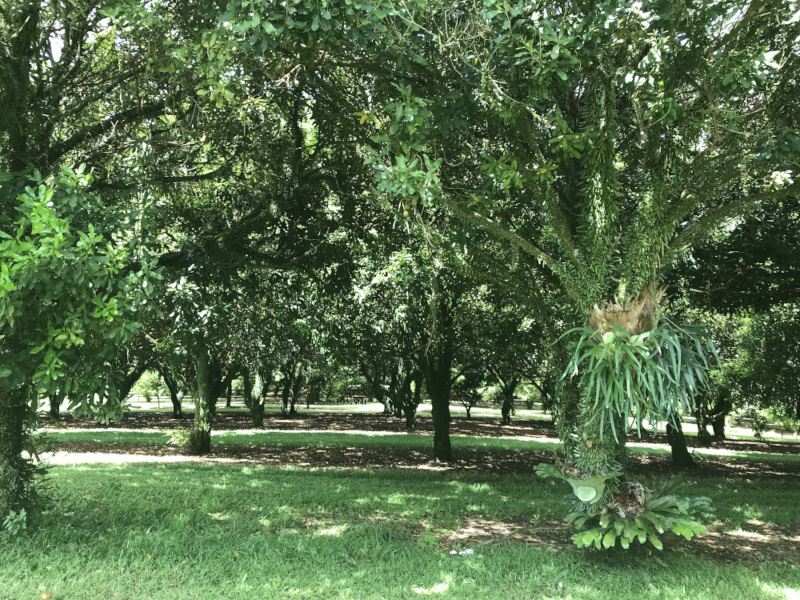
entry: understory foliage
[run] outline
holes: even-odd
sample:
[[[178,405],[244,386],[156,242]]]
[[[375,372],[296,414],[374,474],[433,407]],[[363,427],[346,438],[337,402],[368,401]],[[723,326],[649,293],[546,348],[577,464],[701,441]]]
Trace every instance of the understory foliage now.
[[[104,209],[101,199],[88,191],[93,179],[82,170],[65,169],[48,179],[35,170],[28,178],[1,177],[0,196],[5,202],[0,217],[0,518],[23,508],[33,509],[38,500],[34,477],[43,471],[21,456],[23,450],[30,456],[36,454],[28,435],[35,424],[39,397],[68,394],[70,408],[77,415],[93,415],[106,421],[122,412],[117,380],[107,367],[138,330],[137,312],[151,295],[157,277],[149,256],[138,254],[125,230],[138,228],[136,215]]]

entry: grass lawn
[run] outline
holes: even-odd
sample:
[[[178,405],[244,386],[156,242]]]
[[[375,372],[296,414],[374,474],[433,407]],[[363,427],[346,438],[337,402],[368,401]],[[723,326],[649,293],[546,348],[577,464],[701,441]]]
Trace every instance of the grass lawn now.
[[[0,537],[0,599],[37,599],[52,591],[51,600],[90,598],[168,599],[343,598],[417,598],[428,595],[457,598],[688,599],[798,598],[800,571],[799,565],[768,561],[758,567],[724,566],[676,551],[630,553],[607,563],[570,547],[563,550],[519,544],[502,538],[476,548],[472,556],[451,556],[442,546],[441,538],[476,519],[509,522],[540,520],[552,526],[565,512],[564,485],[531,477],[447,474],[427,472],[312,470],[210,463],[57,466],[50,471],[52,506],[44,515],[41,529],[24,538]],[[781,482],[738,480],[698,482],[692,493],[711,495],[717,510],[716,519],[730,528],[748,520],[779,524],[798,521],[798,494]]]
[[[288,447],[295,446],[318,446],[401,447],[428,450],[432,447],[431,435],[370,433],[356,434],[332,432],[311,432],[301,431],[247,433],[227,431],[212,432],[213,443]],[[143,444],[166,444],[171,437],[168,432],[132,430],[128,431],[113,431],[59,430],[47,430],[46,436],[55,441]],[[525,439],[497,438],[470,436],[451,436],[453,447],[492,450],[543,451],[556,451],[558,444],[554,442]],[[800,462],[800,455],[772,454],[760,452],[744,452],[713,448],[696,448],[691,450],[699,455],[769,461]],[[630,454],[669,455],[671,450],[667,447],[633,442],[628,445]]]

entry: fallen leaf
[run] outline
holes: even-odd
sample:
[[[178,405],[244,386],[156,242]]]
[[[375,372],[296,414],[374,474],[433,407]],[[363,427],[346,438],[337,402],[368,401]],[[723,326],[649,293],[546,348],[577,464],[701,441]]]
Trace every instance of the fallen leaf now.
[[[46,592],[40,596],[40,600],[48,600],[53,595],[52,592]]]
[[[148,561],[149,560],[153,559],[152,558],[150,554],[147,554]]]

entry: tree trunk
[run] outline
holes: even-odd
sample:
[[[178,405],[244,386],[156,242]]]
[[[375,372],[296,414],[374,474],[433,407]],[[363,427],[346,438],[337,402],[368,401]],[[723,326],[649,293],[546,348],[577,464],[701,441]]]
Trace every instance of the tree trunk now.
[[[220,383],[220,369],[205,356],[195,356],[196,375],[195,388],[193,392],[195,406],[194,417],[194,423],[189,442],[189,452],[194,455],[203,455],[209,453],[211,446],[210,439],[215,407],[218,395]]]
[[[714,419],[711,424],[715,439],[722,441],[726,440],[725,425],[725,414]]]
[[[517,386],[517,378],[512,378],[506,383],[501,382],[501,389],[503,396],[503,404],[501,409],[502,419],[502,425],[511,425],[511,414],[513,407],[514,394]]]
[[[434,428],[434,459],[448,463],[453,458],[450,437],[449,426],[451,421],[450,404],[452,385],[452,368],[455,352],[454,332],[453,328],[455,317],[454,304],[449,303],[440,297],[437,307],[438,324],[441,336],[431,348],[423,363],[427,385],[427,390],[431,399]]]
[[[624,472],[627,462],[627,456],[625,446],[627,437],[626,422],[621,416],[614,416],[615,439],[611,424],[606,420],[601,431],[600,419],[596,418],[590,422],[589,410],[584,410],[579,421],[578,430],[581,434],[577,439],[573,438],[573,451],[570,456],[575,466],[587,477],[619,471]],[[611,496],[611,485],[606,489],[605,498],[601,498],[598,505],[608,502]],[[582,400],[592,407],[594,398]]]
[[[414,387],[412,405],[406,413],[406,429],[414,429],[416,425],[416,416],[418,407],[421,402],[423,375],[421,370],[416,370],[413,377]]]
[[[719,398],[715,404],[713,417],[711,421],[712,428],[715,440],[726,440],[725,427],[725,417],[729,414],[733,407],[731,402],[728,398],[727,395]]]
[[[182,402],[180,397],[177,383],[167,369],[159,367],[157,370],[161,375],[169,391],[173,410],[173,418],[182,418]]]
[[[711,436],[708,431],[708,421],[705,407],[700,404],[695,412],[696,421],[698,432],[698,443],[702,446],[708,446],[711,444],[712,440]]]
[[[64,397],[60,391],[55,393],[50,397],[49,408],[49,413],[50,417],[57,420],[60,416],[60,406]]]
[[[293,374],[286,373],[284,386],[282,392],[282,404],[281,411],[283,416],[286,416],[288,414],[288,410],[290,395],[291,394]]]
[[[299,395],[305,382],[305,372],[304,367],[302,364],[298,370],[291,389],[291,402],[289,415],[294,417],[298,414],[296,407],[296,403],[299,397]]]
[[[584,476],[591,477],[595,475],[623,471],[626,465],[625,443],[627,434],[626,425],[621,417],[617,417],[615,424],[617,438],[612,434],[611,424],[606,421],[601,434],[600,419],[596,418],[592,421],[588,410],[580,408],[588,402],[591,408],[594,399],[581,398],[579,387],[572,381],[566,380],[557,387],[558,400],[554,405],[554,419],[559,437],[562,441],[565,455]],[[610,501],[616,487],[611,484],[606,487],[604,494],[595,506],[601,506]]]
[[[264,418],[264,405],[263,398],[259,397],[255,398],[252,394],[253,390],[253,381],[249,369],[244,369],[242,374],[243,378],[243,392],[245,404],[249,407],[254,427],[262,427]]]
[[[25,429],[26,405],[25,391],[21,388],[10,389],[6,387],[0,387],[0,522],[11,511],[18,511],[27,506],[26,497],[31,481],[32,476],[30,463],[21,457],[26,433]]]
[[[671,447],[672,459],[672,466],[681,469],[688,469],[693,468],[695,464],[693,459],[687,448],[685,436],[682,430],[681,422],[678,420],[674,426],[671,422],[667,422],[666,429],[667,436]]]
[[[439,461],[448,462],[453,459],[449,430],[450,418],[449,402],[441,398],[435,399],[432,397],[434,428],[434,458]]]
[[[232,407],[231,402],[232,404],[232,382],[233,381],[229,382],[226,391],[226,408],[230,408]]]
[[[145,363],[134,367],[132,371],[124,376],[117,384],[117,392],[120,403],[128,397],[133,386],[139,381],[147,367]],[[147,401],[150,402],[149,395]]]
[[[449,370],[445,373],[435,373],[428,381],[428,389],[431,399],[434,428],[434,458],[439,461],[448,462],[452,460],[452,453],[449,428],[451,417],[449,406],[450,402],[449,385]]]

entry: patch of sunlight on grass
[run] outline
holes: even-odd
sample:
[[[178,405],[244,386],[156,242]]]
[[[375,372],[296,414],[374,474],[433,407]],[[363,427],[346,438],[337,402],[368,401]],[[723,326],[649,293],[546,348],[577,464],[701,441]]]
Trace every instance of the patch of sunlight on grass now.
[[[765,583],[764,585],[765,589],[775,593],[783,593],[786,597],[787,600],[800,600],[800,591],[796,588],[782,588],[770,586],[770,585]]]
[[[766,519],[763,511],[749,504],[738,506],[731,507],[731,511],[741,516],[745,521],[756,520],[761,521]]]
[[[406,495],[402,494],[392,494],[387,498],[387,502],[391,504],[406,504]]]
[[[317,536],[341,536],[350,526],[346,524],[345,524],[335,526],[318,530],[312,535]]]
[[[477,483],[469,485],[469,490],[475,492],[483,492],[496,493],[491,487],[488,483]]]
[[[417,587],[412,588],[417,594],[426,595],[440,594],[444,595],[448,590],[452,581],[452,576],[447,575],[444,582],[438,583],[429,588]]]
[[[209,518],[210,516],[213,520],[220,521],[229,521],[231,518],[231,516],[227,514],[219,513],[209,513]]]

